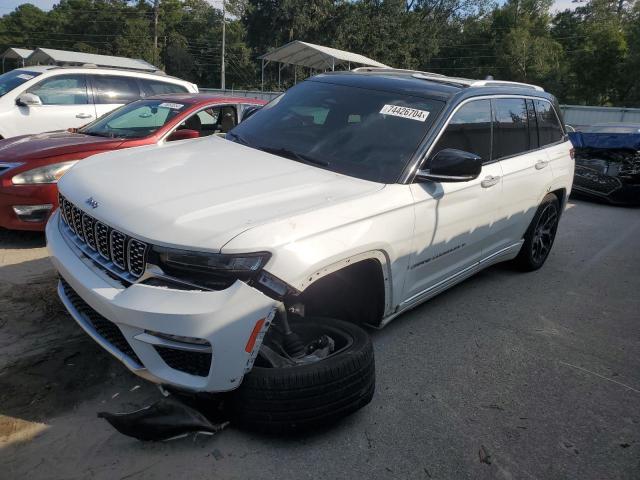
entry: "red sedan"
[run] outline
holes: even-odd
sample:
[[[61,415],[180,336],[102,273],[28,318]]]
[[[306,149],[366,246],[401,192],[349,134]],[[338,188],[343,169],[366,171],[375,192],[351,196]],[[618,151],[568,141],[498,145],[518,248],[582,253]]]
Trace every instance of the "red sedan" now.
[[[12,138],[0,141],[0,227],[19,230],[43,230],[50,214],[57,206],[57,191],[56,184],[59,178],[79,160],[100,153],[113,150],[226,133],[253,110],[267,102],[255,99],[219,97],[202,94],[176,94],[156,96],[133,102],[118,109],[75,131],[60,131]]]

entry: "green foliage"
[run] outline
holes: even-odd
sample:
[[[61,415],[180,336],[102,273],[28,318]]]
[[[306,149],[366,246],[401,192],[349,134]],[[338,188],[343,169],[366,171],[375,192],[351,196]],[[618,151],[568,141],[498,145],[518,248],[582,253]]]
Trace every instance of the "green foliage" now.
[[[595,0],[578,2],[573,10],[552,13],[552,0],[508,0],[499,4],[488,0],[227,0],[226,57],[227,86],[233,88],[258,88],[261,78],[258,55],[296,39],[361,53],[389,65],[473,78],[491,75],[495,78],[536,83],[555,93],[563,102],[596,105],[640,106],[640,2],[625,0]],[[31,48],[46,47],[142,58],[163,68],[168,72],[205,86],[219,87],[221,66],[222,11],[205,0],[160,0],[157,29],[154,20],[154,0],[61,0],[50,12],[43,12],[29,3],[0,18],[0,50],[11,46]],[[281,72],[281,88],[314,73],[303,67],[286,67]],[[269,65],[265,73],[265,88],[278,88],[278,69]],[[158,48],[153,46],[156,33]]]

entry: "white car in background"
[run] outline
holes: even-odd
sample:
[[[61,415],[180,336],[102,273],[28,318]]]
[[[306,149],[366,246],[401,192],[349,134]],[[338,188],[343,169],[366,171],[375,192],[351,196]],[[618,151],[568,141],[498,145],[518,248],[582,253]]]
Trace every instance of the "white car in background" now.
[[[32,66],[17,69],[0,75],[0,139],[49,131],[80,127],[122,105],[141,98],[158,94],[197,93],[198,89],[196,85],[180,79],[160,74],[111,68],[39,66]]]

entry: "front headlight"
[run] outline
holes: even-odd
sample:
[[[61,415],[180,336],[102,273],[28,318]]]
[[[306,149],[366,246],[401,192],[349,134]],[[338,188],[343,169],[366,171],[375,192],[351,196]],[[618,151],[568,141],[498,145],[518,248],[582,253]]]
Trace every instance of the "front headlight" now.
[[[190,251],[155,246],[149,259],[150,263],[156,263],[167,274],[179,280],[185,281],[191,284],[211,289],[218,290],[226,288],[238,279],[247,281],[254,277],[264,266],[270,257],[269,253],[263,252],[235,255]]]
[[[14,176],[11,182],[15,185],[44,184],[48,184],[57,183],[60,178],[77,162],[77,159],[36,168],[26,171]]]

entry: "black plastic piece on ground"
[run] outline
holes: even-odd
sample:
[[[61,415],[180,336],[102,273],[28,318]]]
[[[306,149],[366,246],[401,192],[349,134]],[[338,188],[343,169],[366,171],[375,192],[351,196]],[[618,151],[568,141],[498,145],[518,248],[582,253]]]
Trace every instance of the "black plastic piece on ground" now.
[[[144,441],[157,441],[166,440],[194,432],[200,432],[210,434],[216,433],[223,429],[228,423],[214,424],[198,411],[186,405],[173,397],[166,397],[145,408],[129,413],[119,413],[99,412],[97,417],[106,419],[116,430],[125,435]]]

